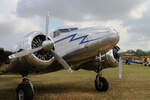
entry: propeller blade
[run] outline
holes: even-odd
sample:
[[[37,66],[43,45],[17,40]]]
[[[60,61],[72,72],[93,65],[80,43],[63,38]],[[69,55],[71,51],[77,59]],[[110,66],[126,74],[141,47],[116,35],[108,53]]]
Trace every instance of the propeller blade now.
[[[31,54],[38,51],[42,49],[43,47],[42,46],[37,48],[29,50],[24,50],[20,52],[10,55],[8,58],[11,59],[19,57],[25,56],[29,54]]]
[[[48,14],[46,17],[46,23],[45,28],[46,36],[46,40],[48,40],[48,35],[47,37],[48,33],[49,23],[49,11]]]
[[[116,59],[117,59],[118,63],[118,71],[119,77],[121,80],[122,76],[122,56],[126,55],[127,51],[125,51],[121,50],[119,46],[115,46],[113,49],[113,54]]]
[[[72,70],[68,63],[61,57],[53,50],[51,48],[51,52],[52,54],[59,63],[66,69],[70,72],[72,72]],[[48,14],[46,17],[46,24],[45,27],[46,25],[45,29],[46,35],[46,40],[48,40],[48,34],[49,20],[49,11]],[[50,47],[54,46],[54,44],[49,44]],[[45,43],[47,43],[46,41]],[[49,49],[49,48],[48,47],[48,49]]]
[[[51,49],[51,52],[52,54],[59,63],[66,69],[70,72],[72,72],[72,70],[68,63],[61,57],[54,51]]]
[[[38,51],[42,49],[47,49],[45,50],[50,49],[52,49],[54,45],[55,44],[51,41],[47,40],[45,40],[42,45],[42,46],[39,47],[34,49],[24,50],[20,52],[16,53],[13,54],[9,56],[9,59],[11,59],[19,57],[25,56],[29,54],[31,54]]]
[[[119,77],[121,80],[122,76],[122,59],[123,58],[119,57],[119,67],[118,65],[119,70],[118,68],[119,72],[117,73],[119,73]]]

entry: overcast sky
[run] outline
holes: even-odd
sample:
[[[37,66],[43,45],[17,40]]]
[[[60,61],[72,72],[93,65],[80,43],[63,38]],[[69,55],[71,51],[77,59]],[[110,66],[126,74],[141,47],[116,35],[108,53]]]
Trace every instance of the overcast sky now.
[[[51,26],[59,26],[64,24],[74,26],[86,27],[93,26],[112,26],[117,29],[120,33],[121,38],[120,39],[119,46],[123,49],[127,50],[128,49],[137,49],[150,50],[150,32],[149,34],[150,28],[149,29],[150,23],[150,0],[0,0],[0,38],[1,42],[0,43],[0,47],[11,48],[13,48],[18,41],[26,34],[32,31],[41,31],[43,26],[43,24],[42,26],[44,16],[46,15],[49,10],[51,17]]]

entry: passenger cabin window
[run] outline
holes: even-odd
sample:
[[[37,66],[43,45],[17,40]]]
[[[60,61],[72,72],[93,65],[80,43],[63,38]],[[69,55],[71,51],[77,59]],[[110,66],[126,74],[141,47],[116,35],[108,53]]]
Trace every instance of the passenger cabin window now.
[[[65,29],[59,29],[53,32],[53,36],[54,38],[58,36],[62,33],[70,32],[78,29],[79,28],[69,28]]]

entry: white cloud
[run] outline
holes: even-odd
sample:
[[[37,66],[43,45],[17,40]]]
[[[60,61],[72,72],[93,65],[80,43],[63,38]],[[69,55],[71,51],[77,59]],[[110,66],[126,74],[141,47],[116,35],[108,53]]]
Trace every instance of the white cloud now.
[[[36,0],[1,0],[0,3],[1,8],[0,11],[0,36],[1,34],[0,40],[1,38],[0,46],[5,46],[9,43],[11,44],[12,41],[15,41],[20,38],[13,38],[11,37],[17,35],[22,35],[31,31],[37,30],[41,30],[41,17],[39,16],[43,16],[46,15],[47,11],[50,11],[51,16],[55,17],[53,18],[58,18],[60,22],[56,22],[55,25],[59,23],[65,23],[70,26],[78,26],[82,27],[97,26],[112,26],[117,29],[120,33],[121,38],[120,39],[119,45],[124,49],[136,49],[138,48],[147,50],[150,49],[150,46],[148,46],[150,43],[149,37],[150,15],[149,16],[150,8],[150,2],[147,0],[94,0],[94,2],[90,0]],[[9,42],[6,41],[9,40]],[[62,22],[60,21],[63,20]]]
[[[18,2],[17,9],[17,13],[19,16],[26,17],[30,17],[35,15],[42,16],[46,14],[48,10],[49,11],[50,11],[52,15],[56,17],[64,20],[77,21],[87,21],[87,19],[90,20],[107,20],[122,19],[126,19],[127,16],[129,11],[145,1],[147,0],[93,0],[53,0],[21,0]]]
[[[0,1],[0,5],[1,7],[0,12],[3,13],[7,14],[16,12],[16,8],[18,0],[2,0]]]
[[[142,3],[144,4],[140,5],[132,10],[131,11],[129,16],[131,16],[133,18],[138,19],[142,18],[145,12],[146,12],[148,8],[147,4],[150,2],[145,2],[147,3]]]
[[[37,31],[35,30],[39,31],[42,30],[40,26],[40,21],[38,20],[41,20],[37,17],[31,18],[30,19],[26,18],[20,18],[15,15],[9,14],[11,15],[2,15],[1,13],[0,18],[1,19],[3,20],[1,21],[0,22],[0,33],[1,37],[0,38],[1,42],[0,43],[0,47],[11,48],[16,44],[14,43],[16,43],[21,40],[21,36],[22,37],[26,34],[32,31]],[[16,37],[19,37],[20,34],[20,39]]]
[[[20,37],[32,31],[39,30],[41,30],[40,23],[40,18],[38,17],[26,18],[22,18],[16,15],[16,12],[17,0],[2,0],[1,2],[0,0],[0,5],[2,9],[0,9],[1,13],[0,14],[0,33],[1,37],[0,38],[1,42],[0,43],[0,47],[11,48],[16,44],[14,43],[16,43],[20,40],[19,36]]]

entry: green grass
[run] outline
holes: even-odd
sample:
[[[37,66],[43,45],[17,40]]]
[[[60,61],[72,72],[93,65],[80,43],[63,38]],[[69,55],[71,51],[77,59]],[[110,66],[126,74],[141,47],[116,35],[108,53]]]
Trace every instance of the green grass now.
[[[29,76],[30,79],[34,85],[35,91],[35,95],[34,100],[150,100],[150,67],[145,67],[142,65],[133,64],[129,65],[124,65],[123,68],[123,78],[120,80],[118,77],[118,68],[111,68],[103,70],[103,76],[108,80],[110,87],[108,91],[106,92],[98,92],[95,90],[94,83],[96,73],[91,71],[86,71],[82,70],[71,73],[70,73],[66,71],[60,71],[48,74],[38,75],[33,75]],[[15,100],[15,89],[17,86],[21,81],[21,76],[15,75],[1,75],[0,78],[0,100]]]

